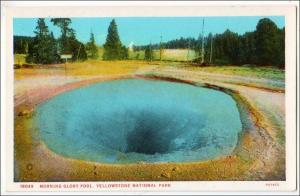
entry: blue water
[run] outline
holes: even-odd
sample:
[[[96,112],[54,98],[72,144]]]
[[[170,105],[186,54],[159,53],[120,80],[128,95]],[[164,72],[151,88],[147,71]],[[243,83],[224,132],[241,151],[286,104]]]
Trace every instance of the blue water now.
[[[238,134],[242,129],[239,113],[235,102],[230,96],[220,91],[179,83],[160,81],[154,81],[138,79],[127,79],[99,83],[64,93],[57,96],[39,106],[35,118],[43,140],[51,150],[63,156],[84,160],[111,163],[158,162],[185,162],[211,159],[231,153],[237,144]]]

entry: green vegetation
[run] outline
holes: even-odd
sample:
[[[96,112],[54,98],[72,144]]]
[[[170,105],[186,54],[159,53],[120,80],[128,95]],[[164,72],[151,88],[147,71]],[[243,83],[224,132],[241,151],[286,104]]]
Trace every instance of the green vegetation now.
[[[239,35],[227,29],[224,33],[213,35],[211,33],[206,37],[204,37],[204,63],[209,64],[227,65],[230,64],[240,65],[247,64],[254,64],[258,66],[276,66],[279,68],[284,68],[285,58],[285,32],[284,34],[285,29],[279,29],[274,22],[267,18],[259,20],[255,32],[248,32],[242,35]],[[153,50],[159,50],[161,46],[163,50],[174,49],[185,49],[195,51],[196,54],[193,59],[196,63],[201,63],[201,49],[202,35],[198,39],[192,38],[182,38],[170,41],[160,44],[160,43],[151,45]],[[143,46],[134,46],[134,51],[144,51],[149,45]]]
[[[70,37],[74,35],[74,30],[68,26],[71,24],[71,19],[69,18],[54,18],[50,20],[54,25],[59,27],[61,31],[61,36],[58,41],[59,43],[59,48],[60,52],[64,54],[65,53],[69,53],[71,49],[70,47],[71,47],[69,41],[70,43]]]
[[[51,19],[54,25],[58,26],[61,30],[61,37],[57,40],[54,38],[53,33],[49,33],[48,27],[45,23],[45,19],[39,18],[37,22],[36,30],[35,32],[35,36],[32,41],[22,42],[16,42],[16,52],[27,53],[26,62],[30,63],[41,64],[47,64],[60,63],[61,61],[59,54],[72,54],[72,61],[82,60],[86,60],[87,56],[84,45],[76,39],[75,31],[69,27],[70,23],[71,23],[71,19],[67,18],[57,18]],[[28,45],[28,54],[27,51],[27,43]]]
[[[195,50],[181,49],[164,49],[162,52],[162,61],[191,61],[196,58],[199,56]],[[134,60],[142,60],[146,59],[145,56],[145,50],[137,50],[133,51],[129,51],[129,59]],[[152,60],[159,60],[160,58],[160,50],[155,49],[157,50],[152,50]]]
[[[285,78],[285,72],[282,70],[275,67],[264,67],[244,66],[210,66],[206,67],[190,67],[190,69],[196,70],[200,70],[206,72],[224,74],[231,75],[235,75],[247,77],[251,77],[262,78],[278,80],[284,80]]]
[[[17,64],[22,65],[26,63],[26,54],[14,54],[14,63]]]
[[[106,42],[104,45],[104,49],[103,60],[115,60],[128,59],[129,53],[128,55],[128,50],[126,47],[122,45],[118,32],[117,25],[114,19],[113,19],[110,24],[108,30],[107,39],[106,37]]]
[[[144,55],[145,60],[152,61],[154,56],[153,55],[153,51],[151,47],[151,46],[150,44],[147,48],[146,46],[145,53],[145,57]]]
[[[182,38],[169,41],[164,43],[160,43],[142,46],[134,46],[132,50],[128,50],[121,42],[116,22],[113,18],[109,26],[105,44],[101,47],[96,45],[95,36],[91,33],[89,42],[84,44],[77,40],[75,31],[69,26],[72,22],[70,18],[54,18],[50,21],[61,29],[61,36],[56,40],[53,35],[48,29],[43,19],[39,18],[35,33],[35,37],[14,36],[14,54],[27,54],[26,60],[28,63],[43,64],[59,63],[63,62],[58,55],[65,54],[72,54],[72,61],[82,61],[87,59],[100,60],[122,60],[126,59],[135,60],[139,60],[184,61],[192,61],[197,64],[202,63],[201,47],[202,39],[201,34],[198,39],[192,38]],[[285,61],[285,29],[279,29],[274,22],[269,19],[265,18],[259,21],[255,31],[246,33],[242,35],[227,30],[223,33],[214,35],[209,32],[208,36],[203,38],[204,50],[204,64],[209,65],[236,65],[241,66],[246,64],[250,64],[259,67],[267,67],[274,66],[283,70]],[[248,69],[256,69],[252,67]]]
[[[72,59],[73,61],[80,60],[85,60],[87,59],[87,55],[84,44],[78,41],[76,37],[76,35],[74,29],[73,29],[68,26],[72,23],[70,18],[54,18],[50,20],[52,21],[54,25],[58,26],[61,30],[61,35],[59,39],[58,38],[59,53],[62,54],[72,54]]]
[[[159,50],[161,46],[163,50],[164,49],[184,49],[188,48],[199,51],[199,50],[201,43],[201,37],[197,38],[199,39],[191,38],[185,38],[181,37],[181,38],[162,43],[152,44],[152,49],[155,50]],[[145,50],[148,45],[143,45],[145,46],[135,46],[133,47],[135,51],[144,50]]]
[[[40,18],[39,18],[37,22],[37,25],[35,33],[36,35],[33,41],[29,46],[28,52],[28,56],[26,57],[26,61],[31,63],[48,64],[56,62],[60,59],[57,53],[56,41],[55,40],[52,32],[50,33],[49,34],[48,26],[46,26],[44,19]]]
[[[27,54],[28,52],[29,45],[33,40],[33,38],[32,37],[24,36],[14,36],[13,45],[14,43],[14,54]]]
[[[257,26],[256,29],[256,53],[258,60],[258,64],[263,65],[281,65],[281,67],[284,63],[284,29],[278,29],[275,23],[270,20],[265,18],[259,21]]]
[[[144,60],[145,56],[145,52],[142,50],[137,51],[131,50],[129,50],[129,57],[127,57],[131,60]]]
[[[98,49],[95,42],[94,34],[91,31],[90,40],[86,45],[86,50],[89,58],[92,59],[98,59],[99,56]]]

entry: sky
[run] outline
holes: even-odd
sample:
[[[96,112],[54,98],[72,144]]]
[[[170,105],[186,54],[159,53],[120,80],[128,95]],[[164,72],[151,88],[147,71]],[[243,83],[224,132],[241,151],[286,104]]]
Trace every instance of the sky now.
[[[201,34],[203,17],[115,17],[120,37],[123,44],[127,46],[130,44],[139,45],[145,45],[150,43],[159,43],[162,35],[162,41],[164,42],[183,37],[190,37],[197,38]],[[283,28],[285,25],[284,16],[220,16],[216,17],[210,16],[206,16],[204,19],[204,33],[205,37],[209,33],[222,33],[227,29],[228,29],[241,35],[247,32],[255,30],[258,21],[263,18],[270,18],[279,28]],[[71,18],[72,20],[71,26],[75,31],[77,37],[80,41],[85,43],[89,41],[91,32],[94,33],[97,44],[101,45],[105,43],[108,27],[110,22],[113,18],[109,17],[87,18],[79,17],[81,18]],[[38,18],[14,18],[13,29],[14,35],[30,36],[34,36],[34,32]],[[50,18],[46,18],[46,24],[57,39],[60,35],[60,30],[50,22]]]

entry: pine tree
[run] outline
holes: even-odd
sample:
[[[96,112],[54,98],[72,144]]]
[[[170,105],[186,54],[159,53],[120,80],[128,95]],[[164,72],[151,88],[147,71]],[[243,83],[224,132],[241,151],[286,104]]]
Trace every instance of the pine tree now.
[[[26,54],[28,53],[28,49],[29,45],[33,40],[33,37],[23,36],[13,36],[13,42],[14,54]]]
[[[153,57],[153,51],[151,45],[148,45],[145,50],[145,58],[144,56],[145,60],[151,61],[152,60],[153,60],[154,55]]]
[[[129,52],[127,47],[123,46],[121,48],[121,59],[128,59],[129,57]]]
[[[212,43],[213,36],[212,33],[209,33],[207,37],[205,39],[205,47],[204,45],[205,49],[205,62],[210,63],[211,63],[211,58],[213,57],[212,52],[213,51],[211,47],[213,46]]]
[[[28,51],[28,55],[26,59],[27,62],[42,64],[49,64],[58,61],[57,54],[56,46],[56,42],[52,33],[50,34],[48,29],[48,25],[47,27],[43,18],[39,18],[37,22],[37,26],[35,32],[34,31],[35,35],[33,42],[29,45]]]
[[[87,43],[86,48],[88,55],[89,58],[93,59],[97,59],[99,57],[98,50],[98,49],[95,42],[94,34],[91,31],[90,39],[91,40]]]
[[[52,21],[54,25],[58,26],[61,30],[61,35],[59,39],[59,50],[60,54],[72,54],[72,59],[73,61],[80,60],[85,60],[87,59],[87,55],[85,47],[81,42],[77,40],[75,30],[69,27],[70,23],[72,22],[70,18],[54,18],[50,20]]]
[[[110,24],[108,30],[107,39],[106,37],[106,42],[104,45],[104,50],[103,59],[106,60],[118,60],[128,58],[127,52],[128,53],[127,48],[126,51],[124,47],[122,47],[122,45],[118,32],[117,25],[114,19],[113,19]]]
[[[60,56],[58,54],[58,50],[57,52],[58,46],[57,42],[53,34],[53,32],[50,33],[50,37],[49,46],[50,54],[54,54],[49,56],[49,60],[51,63],[55,63],[60,61]]]
[[[279,39],[278,37],[279,41],[279,52],[278,67],[284,69],[285,67],[285,28],[281,29],[280,29],[278,33]]]
[[[81,60],[85,60],[87,59],[87,55],[86,50],[84,44],[79,41],[76,39],[76,35],[74,31],[72,31],[69,38],[68,39],[69,45],[69,49],[71,52],[72,56],[72,60],[74,61]]]
[[[263,65],[279,65],[280,63],[281,48],[280,45],[281,40],[279,36],[279,32],[280,32],[275,23],[271,20],[267,18],[264,18],[259,21],[256,27],[255,35],[256,41],[256,53],[258,60],[258,64]]]
[[[68,26],[71,24],[71,19],[69,18],[52,18],[51,21],[54,25],[59,27],[61,31],[61,36],[59,39],[59,43],[60,53],[70,53],[73,51],[70,51],[70,44],[69,39],[72,34],[74,31],[73,29]]]
[[[28,49],[29,45],[28,42],[25,42],[23,50],[26,55],[28,53]]]
[[[86,60],[88,56],[87,57],[86,49],[83,43],[79,42],[77,43],[77,47],[75,51],[77,56],[76,55],[76,60],[80,60],[82,61]]]
[[[241,52],[243,52],[244,56],[243,63],[248,64],[255,64],[257,63],[256,50],[256,45],[255,36],[254,32],[248,32],[244,34],[241,39],[242,39],[242,47]]]

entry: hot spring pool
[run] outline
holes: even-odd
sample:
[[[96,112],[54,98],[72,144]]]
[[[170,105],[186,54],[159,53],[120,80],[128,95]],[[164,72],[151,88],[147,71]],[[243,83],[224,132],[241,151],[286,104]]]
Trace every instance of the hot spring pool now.
[[[147,162],[187,162],[211,159],[219,156],[231,154],[237,143],[238,134],[242,129],[239,113],[235,102],[232,97],[220,91],[179,83],[160,81],[154,81],[138,79],[125,79],[98,83],[61,94],[44,103],[38,107],[35,117],[36,126],[40,130],[41,138],[52,151],[66,157],[84,160],[108,163],[133,163],[142,161]]]

